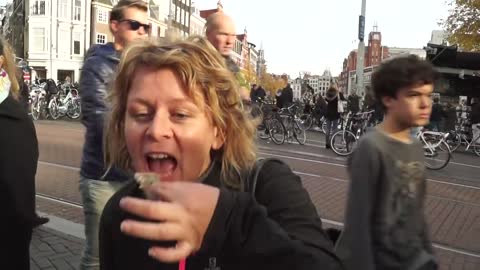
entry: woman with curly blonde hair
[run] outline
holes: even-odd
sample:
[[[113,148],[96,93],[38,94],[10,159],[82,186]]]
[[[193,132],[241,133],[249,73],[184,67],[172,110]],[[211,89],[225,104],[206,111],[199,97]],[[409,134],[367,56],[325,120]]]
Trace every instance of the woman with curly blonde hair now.
[[[333,247],[324,234],[317,212],[299,178],[284,163],[271,160],[265,161],[261,167],[256,168],[255,123],[242,107],[235,78],[225,66],[223,59],[204,38],[195,37],[188,40],[161,45],[148,41],[136,43],[124,51],[112,92],[112,115],[106,131],[106,162],[135,174],[135,179],[112,197],[103,211],[100,232],[100,253],[101,269],[173,269],[201,269],[210,267],[222,269],[337,269],[339,264],[332,251]],[[259,174],[253,188],[249,176],[253,170]]]

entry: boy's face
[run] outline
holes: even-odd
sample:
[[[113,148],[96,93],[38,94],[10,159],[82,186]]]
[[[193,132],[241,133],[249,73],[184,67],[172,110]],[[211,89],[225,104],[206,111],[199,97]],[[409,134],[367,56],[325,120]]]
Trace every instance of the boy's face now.
[[[397,96],[395,98],[391,97],[384,97],[383,102],[387,109],[387,114],[394,118],[399,125],[406,128],[428,125],[431,112],[432,104],[431,95],[434,89],[432,84],[426,84],[424,85],[418,85],[402,89],[397,92]]]

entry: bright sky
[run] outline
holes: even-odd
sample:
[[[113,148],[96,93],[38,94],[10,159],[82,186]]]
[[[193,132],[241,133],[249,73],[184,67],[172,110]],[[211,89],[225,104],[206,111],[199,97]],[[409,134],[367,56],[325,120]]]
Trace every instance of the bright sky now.
[[[225,12],[234,18],[239,35],[246,26],[248,33],[248,40],[258,46],[263,43],[269,72],[280,74],[286,73],[295,78],[300,71],[307,71],[313,74],[323,74],[324,69],[329,68],[333,75],[338,75],[341,71],[343,60],[350,51],[357,48],[358,17],[361,9],[361,0],[331,0],[327,1],[309,0],[222,0]],[[440,29],[437,23],[448,15],[448,7],[443,0],[367,0],[366,23],[366,38],[376,22],[383,37],[383,45],[391,47],[400,47],[423,48],[430,39],[432,30]],[[217,0],[192,0],[199,9],[211,9],[216,8]],[[0,0],[0,5],[5,4],[6,0]]]
[[[357,33],[358,29],[358,17],[361,11],[361,0],[331,0],[327,1],[309,0],[282,1],[278,0],[222,0],[225,13],[229,14],[235,21],[238,33],[242,33],[245,26],[248,31],[248,41],[258,45],[263,43],[269,72],[280,74],[285,73],[295,77],[299,71],[308,71],[314,74],[323,74],[324,69],[329,68],[334,76],[340,73],[343,61],[350,51],[358,47]],[[431,31],[441,29],[438,25],[439,20],[447,16],[449,7],[445,4],[445,0],[367,0],[366,23],[366,40],[376,21],[383,37],[383,46],[396,47],[423,48],[431,38]],[[199,9],[211,9],[216,8],[217,0],[192,0]]]

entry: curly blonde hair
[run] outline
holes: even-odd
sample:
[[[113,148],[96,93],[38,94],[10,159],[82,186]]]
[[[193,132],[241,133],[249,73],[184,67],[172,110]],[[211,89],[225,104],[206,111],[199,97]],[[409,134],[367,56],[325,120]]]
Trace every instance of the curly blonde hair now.
[[[112,105],[110,120],[106,128],[105,153],[106,163],[110,166],[116,166],[126,170],[132,170],[131,161],[125,141],[124,122],[127,105],[127,100],[135,72],[141,67],[147,67],[156,69],[169,68],[179,76],[186,87],[188,96],[192,98],[197,105],[204,107],[214,126],[218,128],[224,140],[223,148],[215,153],[215,158],[221,160],[222,166],[221,177],[224,184],[235,189],[243,189],[241,175],[251,169],[256,159],[256,149],[254,138],[256,131],[256,122],[242,106],[239,94],[239,86],[234,76],[226,67],[224,59],[207,40],[201,37],[191,37],[187,40],[172,42],[164,41],[164,44],[149,40],[140,41],[129,46],[123,53],[122,58],[118,67],[117,74],[110,97]]]
[[[19,90],[20,90],[19,83],[16,76],[17,72],[17,68],[15,64],[14,56],[13,51],[10,45],[4,39],[0,37],[0,54],[4,59],[2,68],[3,68],[8,75],[9,79],[11,83],[11,87],[10,92],[13,98],[17,100],[21,97],[18,96],[20,95]]]

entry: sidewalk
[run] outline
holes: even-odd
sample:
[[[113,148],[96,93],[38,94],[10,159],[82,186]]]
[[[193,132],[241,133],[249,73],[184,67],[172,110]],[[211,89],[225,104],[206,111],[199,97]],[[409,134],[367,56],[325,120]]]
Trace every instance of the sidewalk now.
[[[65,219],[39,212],[40,215],[50,218],[50,222],[34,230],[30,247],[30,254],[31,270],[73,270],[78,269],[80,258],[84,244],[84,229],[83,225]]]
[[[31,270],[71,270],[78,269],[80,258],[84,243],[84,240],[73,236],[70,236],[61,232],[43,226],[34,230],[32,241],[30,247],[30,258]]]

